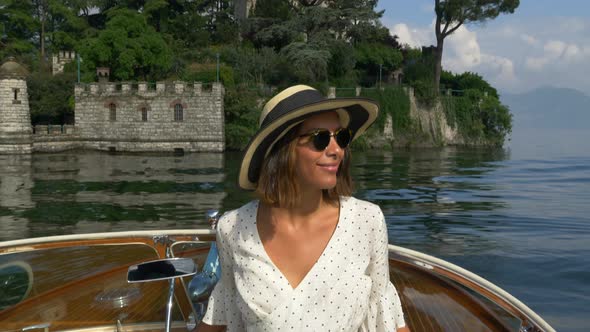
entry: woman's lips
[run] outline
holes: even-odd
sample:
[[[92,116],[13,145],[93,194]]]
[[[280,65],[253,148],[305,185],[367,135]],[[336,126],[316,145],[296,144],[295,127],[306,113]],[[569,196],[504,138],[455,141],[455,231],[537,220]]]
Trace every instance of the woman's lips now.
[[[329,172],[334,173],[338,172],[339,164],[319,164],[318,166],[322,169]]]

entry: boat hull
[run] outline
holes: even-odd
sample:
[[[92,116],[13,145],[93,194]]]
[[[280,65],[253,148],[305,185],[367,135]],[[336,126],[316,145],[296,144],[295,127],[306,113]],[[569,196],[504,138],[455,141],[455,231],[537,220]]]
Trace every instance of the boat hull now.
[[[12,280],[14,290],[11,299],[0,302],[0,320],[4,331],[43,330],[45,326],[51,331],[158,331],[163,329],[168,283],[164,281],[138,284],[127,284],[126,274],[128,266],[142,262],[169,256],[193,258],[199,267],[203,265],[215,233],[209,230],[187,230],[183,231],[152,231],[109,233],[41,238],[0,243],[0,277],[5,278],[2,274],[2,266],[5,271],[21,271],[21,286],[16,279]],[[551,327],[524,305],[500,289],[484,280],[447,262],[403,248],[390,246],[390,276],[400,295],[407,323],[412,331],[516,331],[520,329],[528,331],[554,331]],[[190,281],[190,277],[176,281],[173,330],[185,331],[195,315],[186,287]]]

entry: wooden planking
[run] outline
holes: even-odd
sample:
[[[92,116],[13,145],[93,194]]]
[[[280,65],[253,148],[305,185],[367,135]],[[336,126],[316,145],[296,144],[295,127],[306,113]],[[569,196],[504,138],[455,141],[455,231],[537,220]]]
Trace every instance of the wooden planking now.
[[[37,278],[35,281],[50,280],[50,286],[37,284],[28,299],[13,307],[0,312],[0,320],[6,329],[19,330],[24,327],[52,321],[52,329],[65,329],[98,326],[115,326],[118,318],[126,328],[147,322],[161,323],[165,316],[165,302],[168,286],[167,282],[136,284],[126,284],[126,269],[130,264],[144,260],[146,255],[154,259],[157,255],[152,247],[146,246],[147,242],[137,243],[142,249],[129,247],[118,241],[122,246],[105,246],[106,242],[94,243],[84,242],[84,247],[94,247],[96,256],[86,254],[72,266],[68,261],[75,254],[80,255],[80,247],[68,253],[56,245],[52,245],[45,249],[36,248],[29,259],[34,259],[32,266],[44,263],[38,259],[47,259],[47,253],[52,250],[55,255],[45,262],[46,267],[53,267],[65,273],[72,267],[93,270],[89,276],[79,272],[78,279],[59,284],[55,281],[61,279],[59,274],[49,277]],[[443,277],[437,277],[429,271],[398,260],[391,259],[390,264],[390,276],[400,295],[407,323],[413,332],[428,331],[505,331],[509,330],[500,318],[483,303],[460,287]],[[110,290],[130,290],[141,293],[141,298],[132,300],[125,308],[114,308],[112,303],[99,303],[98,298]],[[201,267],[208,252],[208,243],[198,243],[174,247],[175,256],[192,257]],[[92,268],[93,265],[102,266],[111,259],[118,261],[123,266],[113,267],[108,270]],[[31,253],[20,252],[8,255],[0,255],[4,259],[18,255],[31,255]],[[176,309],[175,320],[182,320],[182,315]],[[36,276],[42,276],[44,272],[40,269],[36,272]],[[185,295],[184,291],[175,293],[178,296]],[[191,279],[187,277],[185,284]]]
[[[482,303],[459,287],[443,279],[403,262],[390,260],[390,276],[400,295],[407,324],[413,332],[426,331],[500,331],[510,331],[510,327],[506,324]]]

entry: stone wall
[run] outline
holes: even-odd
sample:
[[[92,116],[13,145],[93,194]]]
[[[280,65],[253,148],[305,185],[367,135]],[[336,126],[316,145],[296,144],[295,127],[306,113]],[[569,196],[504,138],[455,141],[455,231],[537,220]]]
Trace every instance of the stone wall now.
[[[55,75],[59,73],[63,73],[64,69],[64,67],[66,64],[75,60],[76,54],[74,51],[61,51],[52,56],[52,74]]]
[[[370,134],[366,141],[370,148],[396,147],[433,147],[463,145],[467,144],[458,130],[456,125],[453,127],[449,125],[442,105],[440,101],[436,101],[433,105],[426,105],[422,104],[416,99],[413,88],[404,86],[404,90],[408,96],[410,103],[410,117],[412,125],[410,129],[400,132],[394,131],[392,118],[390,114],[386,114],[385,122],[383,131]],[[355,95],[360,96],[360,88],[357,88]]]
[[[421,105],[416,99],[413,88],[405,88],[410,99],[410,116],[417,126],[417,130],[423,133],[426,137],[420,144],[414,144],[414,146],[436,146],[459,145],[464,144],[463,140],[458,131],[457,125],[453,127],[449,126],[442,104],[438,99],[432,106]]]
[[[0,79],[0,153],[16,154],[27,153],[31,153],[31,126],[27,88],[25,79],[11,78]]]
[[[74,125],[36,125],[34,128],[34,133],[32,137],[33,141],[33,152],[58,152],[76,149],[81,149],[85,148],[85,144],[76,133]]]
[[[76,105],[75,110],[75,131],[84,148],[113,151],[173,151],[177,148],[187,152],[220,152],[225,149],[223,104],[224,88],[220,83],[211,84],[210,89],[204,89],[201,83],[188,84],[184,82],[159,82],[152,86],[145,82],[133,83],[93,83],[86,85],[76,85],[75,90]],[[182,105],[182,121],[175,120],[175,105]],[[142,108],[148,112],[146,122],[142,117]],[[111,109],[116,113],[113,119]]]

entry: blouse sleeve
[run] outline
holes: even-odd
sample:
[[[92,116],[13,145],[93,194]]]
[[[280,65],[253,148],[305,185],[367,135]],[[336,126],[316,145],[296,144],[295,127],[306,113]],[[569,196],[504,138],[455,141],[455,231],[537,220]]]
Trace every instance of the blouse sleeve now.
[[[221,229],[222,220],[220,220],[216,237],[217,244],[221,269],[221,277],[211,294],[208,301],[207,310],[202,320],[205,323],[209,325],[228,325],[230,320],[236,316],[234,303],[235,285],[232,276],[232,269],[230,249],[226,234],[225,236]]]
[[[371,251],[371,260],[368,267],[368,273],[372,280],[372,285],[369,306],[369,311],[365,323],[365,330],[370,331],[395,331],[397,328],[406,326],[405,322],[400,299],[396,289],[390,280],[389,276],[388,253],[388,239],[386,223],[382,212],[378,207],[378,213],[376,213],[377,225],[373,232],[373,247]]]

